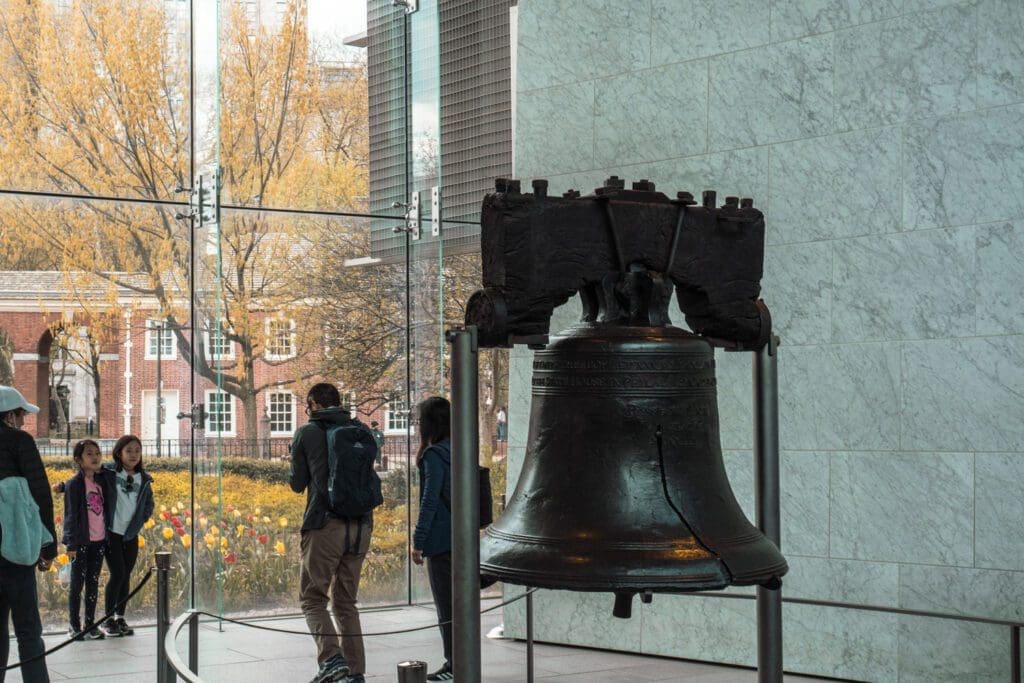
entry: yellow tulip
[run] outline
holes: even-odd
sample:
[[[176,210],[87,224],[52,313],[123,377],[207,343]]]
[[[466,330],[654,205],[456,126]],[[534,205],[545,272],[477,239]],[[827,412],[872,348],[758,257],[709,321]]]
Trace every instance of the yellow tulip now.
[[[256,509],[255,507],[254,514],[256,515],[260,515],[261,513],[261,508],[257,507]]]
[[[244,535],[245,530],[246,526],[242,524],[238,524],[235,529],[236,531],[236,535],[240,537]]]
[[[58,571],[57,566],[55,563],[50,565],[48,571],[51,572],[56,572]]]
[[[212,548],[215,542],[215,540],[213,536],[207,533],[204,537],[204,541],[208,548]]]
[[[201,527],[205,529],[207,527],[208,523],[208,519],[204,517],[199,519],[200,525]]]
[[[227,549],[228,545],[228,541],[226,537],[221,537],[221,546],[222,550]]]
[[[280,540],[275,543],[274,550],[279,554],[283,554],[285,551],[285,544]]]
[[[55,559],[55,563],[62,566],[67,564],[70,560],[68,555],[65,553],[60,553]]]
[[[184,503],[183,503],[179,501],[177,504],[177,508],[182,509],[185,507]]]
[[[235,509],[232,513],[234,518],[237,519],[241,517],[241,513],[239,510]]]
[[[279,526],[283,528],[287,527],[288,525],[288,519],[285,517],[280,517],[278,521]]]
[[[160,507],[160,512],[167,511],[167,510],[166,506],[162,504]]]
[[[181,544],[186,548],[190,548],[192,540],[190,534],[186,534],[181,537]]]
[[[173,529],[169,527],[164,527],[162,534],[165,540],[169,540],[173,537],[174,533]]]
[[[177,515],[179,510],[180,509],[176,506],[172,506],[170,510],[170,511],[172,515]]]
[[[145,547],[146,543],[145,538],[139,535],[138,540],[138,548],[141,549]]]
[[[210,528],[210,533],[215,536],[219,534],[219,529],[217,526],[213,526],[211,527]]]
[[[146,529],[151,529],[155,526],[156,522],[151,518],[145,522],[144,527]]]
[[[219,502],[219,498],[218,496],[214,496],[211,498],[211,502],[213,505],[217,505]]]
[[[265,516],[262,518],[262,522],[265,524],[269,524],[271,523],[271,519],[269,517]]]

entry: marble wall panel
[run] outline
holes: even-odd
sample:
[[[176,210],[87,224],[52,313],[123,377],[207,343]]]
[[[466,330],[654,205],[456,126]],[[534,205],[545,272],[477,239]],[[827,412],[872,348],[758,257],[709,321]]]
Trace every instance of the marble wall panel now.
[[[828,343],[831,339],[831,317],[833,302],[833,248],[831,242],[810,242],[805,244],[766,248],[762,295],[771,312],[773,330],[787,346]]]
[[[568,0],[525,0],[518,3],[517,87],[522,91],[543,88],[613,75],[650,66],[651,44],[651,12],[649,3],[623,3],[617,0],[589,0],[585,3]]]
[[[952,230],[929,230],[842,240],[834,244],[835,265],[832,316],[832,338],[839,342],[951,337],[961,335],[972,335],[975,328],[976,298],[975,230],[971,227]]]
[[[833,36],[829,34],[711,58],[711,89],[709,111],[709,143],[711,151],[719,151],[825,134],[833,131]]]
[[[755,502],[753,460],[753,455],[751,451],[723,451],[723,461],[732,491],[745,516],[752,522],[755,518],[756,513]]]
[[[783,649],[786,669],[842,679],[878,682],[894,682],[899,680],[897,672],[897,617],[890,614],[847,610],[838,615],[832,611],[820,607],[803,605],[783,605],[784,630]]]
[[[968,225],[1018,219],[1024,215],[1024,193],[1019,191],[1024,184],[1024,106],[1016,105],[960,116],[920,122],[904,127],[903,227],[907,229]]]
[[[642,620],[639,599],[634,602],[632,619],[620,619],[612,616],[614,597],[609,593],[592,593],[542,590],[534,594],[534,636],[537,641],[556,643],[570,643],[581,646],[613,650],[641,651]],[[506,635],[518,638],[525,638],[525,601],[521,600],[504,608],[504,619]],[[506,600],[522,592],[521,586],[506,591]]]
[[[797,555],[826,557],[829,553],[829,477],[830,459],[827,453],[807,451],[784,451],[780,454],[781,538],[781,546],[785,554],[793,553]]]
[[[1020,398],[1020,387],[1024,386],[1024,336],[995,336],[964,339],[906,342],[902,344],[903,378],[900,445],[905,450],[982,451],[1024,451],[1024,411]]]
[[[1002,683],[1010,678],[1008,631],[1006,627],[909,616],[899,616],[899,669],[901,682],[924,683],[960,683],[964,681],[983,683]]]
[[[652,0],[652,64],[657,65],[679,62],[764,45],[769,41],[769,0],[721,0],[711,3],[701,0]]]
[[[974,563],[974,486],[973,455],[968,453],[833,453],[831,468],[830,552],[832,557],[880,561],[970,566]]]
[[[770,197],[765,214],[769,225],[768,238],[769,244],[782,244],[895,232],[900,229],[901,211],[900,130],[894,126],[782,143],[771,146],[769,168],[771,183]]]
[[[975,55],[977,48],[976,33],[963,27],[974,25],[976,18],[973,7],[963,5],[901,17],[875,24],[869,24],[837,32],[835,60],[837,125],[841,131],[897,123],[911,119],[936,116],[971,110],[976,106],[977,78]]]
[[[780,447],[785,450],[896,450],[899,442],[900,357],[898,349],[886,344],[846,344],[830,346],[792,347],[781,346],[779,350],[779,415]]]
[[[1010,569],[1024,572],[1024,454],[1018,453],[977,453],[976,458],[977,489],[975,546],[977,566]],[[1018,412],[1024,411],[1019,404],[1013,408]]]
[[[707,98],[708,66],[705,60],[664,66],[603,79],[597,83],[595,106],[595,162],[599,165],[611,165],[624,158],[637,161],[654,160],[705,153],[707,148]],[[621,135],[623,124],[630,126],[631,135]]]
[[[1024,220],[977,227],[976,232],[977,242],[976,246],[977,310],[976,331],[979,335],[1024,333]]]
[[[589,169],[594,166],[594,107],[595,83],[591,81],[554,87],[539,91],[520,92],[517,97],[516,174],[522,177],[543,177],[554,172]]]
[[[753,426],[752,361],[751,354],[743,353],[728,353],[717,349],[715,354],[719,417],[719,425],[722,448],[730,450],[748,450],[753,448]]]
[[[771,0],[771,36],[773,41],[788,40],[890,18],[899,14],[902,9],[902,0]]]
[[[730,195],[753,198],[755,207],[765,207],[768,202],[768,148],[755,148],[693,156],[651,163],[643,165],[643,177],[647,177],[657,182],[657,188],[673,199],[678,191],[688,191],[699,198],[704,190],[715,190],[720,198]],[[769,221],[768,231],[772,230]]]
[[[784,579],[783,591],[785,596],[870,605],[897,606],[899,598],[900,565],[894,563],[874,562],[791,555],[784,543],[783,548],[790,570]]]
[[[756,609],[754,600],[670,595],[658,594],[650,605],[642,605],[642,653],[738,664],[750,666],[756,662]]]
[[[978,44],[978,59],[979,77],[978,86],[979,106],[983,107],[1009,104],[1024,100],[1024,42],[1019,39],[1024,33],[1024,4],[1017,0],[984,0],[978,7],[978,34],[981,38]]]
[[[970,616],[983,616],[998,619],[1024,621],[1024,571],[1004,571],[983,569],[906,564],[899,567],[899,606],[908,609],[953,613]],[[980,475],[977,482],[980,494],[982,481]]]

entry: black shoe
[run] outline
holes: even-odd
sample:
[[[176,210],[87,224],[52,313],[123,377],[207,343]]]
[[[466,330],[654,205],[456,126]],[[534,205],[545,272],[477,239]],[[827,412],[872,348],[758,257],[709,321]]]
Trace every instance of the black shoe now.
[[[117,625],[120,631],[122,636],[129,636],[134,635],[134,630],[128,626],[124,618],[119,616],[116,620]]]
[[[99,629],[105,637],[121,637],[125,635],[120,628],[119,624],[113,618],[103,623],[99,628]]]
[[[100,628],[96,627],[91,624],[87,624],[82,635],[83,640],[97,640],[106,638]]]
[[[80,629],[75,627],[76,626],[70,625],[67,632],[70,639],[80,643],[83,639],[83,635],[80,633]]]
[[[347,679],[350,669],[344,657],[340,655],[334,655],[323,663],[311,683],[336,683]]]
[[[433,673],[427,675],[425,680],[432,681],[446,681],[454,679],[451,664],[446,662],[442,668]]]

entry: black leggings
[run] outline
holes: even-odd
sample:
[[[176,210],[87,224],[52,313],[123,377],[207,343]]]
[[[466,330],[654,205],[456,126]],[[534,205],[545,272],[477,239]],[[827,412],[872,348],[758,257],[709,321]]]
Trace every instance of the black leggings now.
[[[130,578],[138,557],[139,546],[137,536],[125,541],[122,535],[111,532],[108,534],[107,565],[110,574],[105,593],[105,608],[107,613],[115,612],[119,616],[123,616],[126,609],[125,602],[130,591]]]
[[[95,610],[98,599],[98,587],[100,571],[102,566],[106,541],[93,541],[78,547],[72,566],[69,593],[69,613],[70,625],[77,630],[81,630],[80,613],[81,596],[83,585],[85,589],[85,626],[93,624],[95,619]]]
[[[452,556],[450,552],[426,558],[428,576],[438,618],[439,626],[441,632],[444,656],[447,664],[452,664],[452,648],[453,626],[451,622],[453,609],[452,584]]]

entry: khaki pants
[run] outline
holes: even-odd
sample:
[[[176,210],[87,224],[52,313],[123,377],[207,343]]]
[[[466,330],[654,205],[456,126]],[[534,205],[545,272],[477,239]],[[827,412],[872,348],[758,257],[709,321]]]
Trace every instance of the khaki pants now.
[[[372,528],[371,524],[328,517],[326,525],[320,529],[303,531],[301,541],[302,564],[300,579],[300,604],[308,626],[314,637],[318,652],[317,657],[319,665],[336,654],[343,654],[353,674],[365,673],[365,655],[359,616],[356,604],[361,567],[369,547]]]

